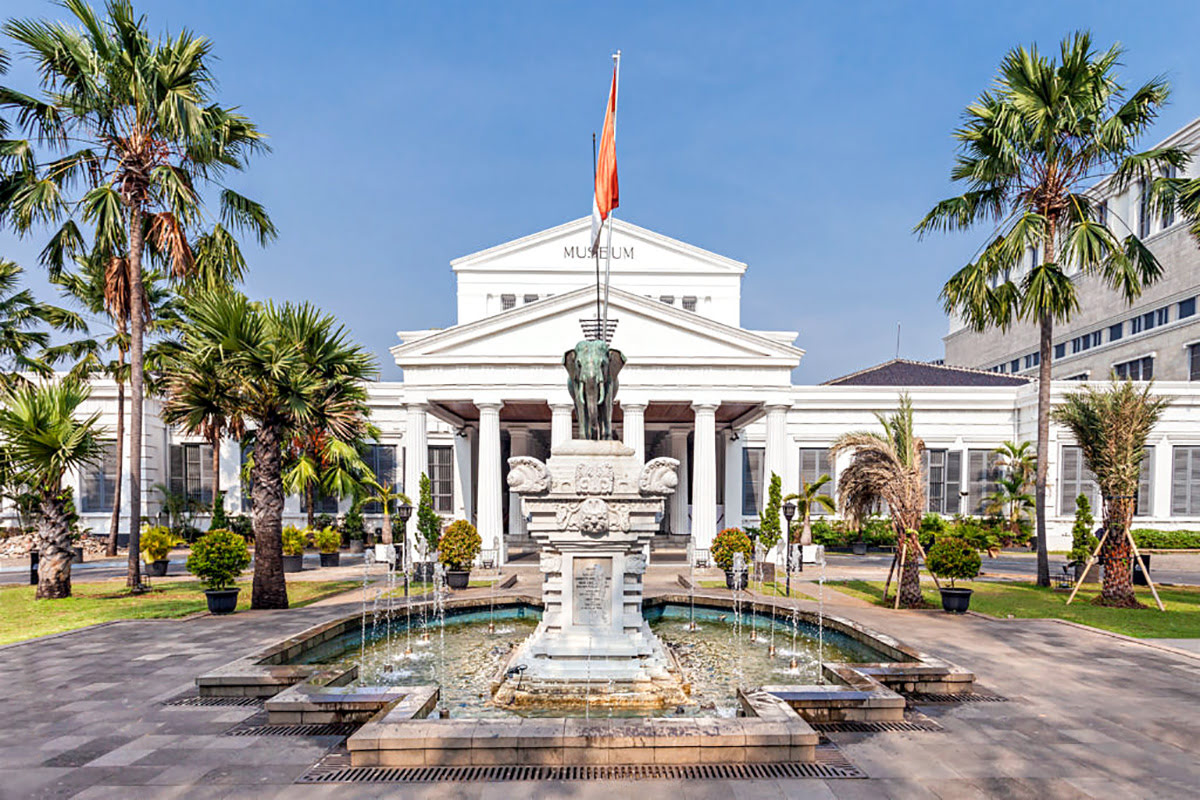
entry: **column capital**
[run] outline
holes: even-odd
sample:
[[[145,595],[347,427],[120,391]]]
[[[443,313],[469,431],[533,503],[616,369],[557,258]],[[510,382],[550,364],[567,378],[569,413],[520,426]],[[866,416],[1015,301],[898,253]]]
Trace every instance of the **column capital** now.
[[[648,404],[644,402],[620,402],[619,405],[623,412],[644,412],[646,409]]]
[[[772,412],[787,411],[791,409],[793,405],[792,401],[776,400],[773,400],[764,402],[763,407],[768,413]]]
[[[405,409],[409,412],[415,412],[428,413],[429,407],[428,403],[423,401],[418,401],[412,402],[405,403]]]
[[[715,413],[721,404],[713,402],[693,402],[691,407],[695,413]]]
[[[498,412],[504,405],[503,401],[478,401],[478,400],[473,403],[480,412],[487,411],[494,411]]]

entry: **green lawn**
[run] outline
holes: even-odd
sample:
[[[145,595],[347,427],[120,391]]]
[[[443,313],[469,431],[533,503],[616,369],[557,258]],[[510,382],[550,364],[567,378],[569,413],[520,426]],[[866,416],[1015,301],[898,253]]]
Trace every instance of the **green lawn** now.
[[[785,581],[769,582],[760,583],[755,580],[747,584],[747,589],[766,595],[773,595],[781,597],[787,597],[787,585]],[[702,580],[698,582],[699,588],[727,588],[724,579],[719,580]],[[792,596],[808,596],[805,592],[799,591],[801,580],[793,580]]]
[[[409,592],[410,596],[421,595],[433,591],[434,584],[427,582],[414,582],[409,583]],[[487,578],[489,579],[470,580],[467,587],[471,589],[490,586],[497,582],[497,578]],[[391,596],[404,597],[403,583],[403,579],[397,580],[398,588],[390,593],[385,592],[382,596],[385,597]]]
[[[116,620],[184,617],[207,609],[206,598],[197,582],[156,582],[150,592],[133,596],[126,591],[123,579],[101,582],[73,583],[73,597],[57,600],[34,600],[34,586],[0,586],[0,645]],[[288,594],[292,607],[298,607],[360,586],[356,581],[296,581],[288,583]],[[250,582],[240,582],[239,610],[249,608]]]
[[[1070,606],[1066,605],[1069,592],[1038,587],[1028,583],[975,581],[959,583],[974,590],[970,606],[971,610],[1003,618],[1010,616],[1017,618],[1058,618],[1140,638],[1200,638],[1200,589],[1176,587],[1157,589],[1167,611],[1159,612],[1148,588],[1137,588],[1139,600],[1149,607],[1144,609],[1117,609],[1098,606],[1090,602],[1099,594],[1098,589],[1082,588]],[[883,581],[830,581],[829,585],[846,593],[882,605]],[[931,585],[923,587],[926,600],[932,605],[940,608],[940,598],[936,589]]]

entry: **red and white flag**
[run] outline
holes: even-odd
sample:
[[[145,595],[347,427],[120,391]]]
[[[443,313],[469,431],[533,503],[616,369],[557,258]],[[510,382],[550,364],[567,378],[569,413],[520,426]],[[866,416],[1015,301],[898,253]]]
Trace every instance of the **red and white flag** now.
[[[616,114],[619,68],[619,51],[614,57],[614,69],[601,139],[597,156],[592,216],[592,249],[597,249],[603,224],[613,209],[619,207],[619,198],[615,141]]]

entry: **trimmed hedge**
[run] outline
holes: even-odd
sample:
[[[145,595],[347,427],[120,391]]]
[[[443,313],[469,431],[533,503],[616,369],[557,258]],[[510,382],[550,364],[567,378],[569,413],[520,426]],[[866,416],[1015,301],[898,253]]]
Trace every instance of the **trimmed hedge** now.
[[[1174,531],[1169,531],[1150,529],[1132,529],[1134,540],[1139,548],[1160,549],[1200,549],[1200,531],[1190,531],[1186,530]]]

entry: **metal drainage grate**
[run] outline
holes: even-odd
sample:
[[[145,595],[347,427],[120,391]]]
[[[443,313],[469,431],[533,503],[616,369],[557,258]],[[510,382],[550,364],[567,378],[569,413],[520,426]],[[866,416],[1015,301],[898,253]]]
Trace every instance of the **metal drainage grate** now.
[[[905,695],[906,699],[918,704],[938,704],[992,702],[1008,702],[1009,698],[996,694],[969,692],[965,693],[912,693]]]
[[[189,695],[175,698],[164,702],[163,705],[170,706],[195,707],[254,707],[263,705],[263,698],[247,697],[214,697]]]
[[[868,776],[855,766],[834,746],[826,744],[817,747],[815,763],[681,765],[510,766],[414,767],[410,768],[360,767],[348,766],[349,756],[344,748],[337,748],[296,782],[303,783],[392,783],[551,781],[653,780],[758,780],[803,778],[860,779]]]
[[[227,731],[225,735],[236,736],[337,736],[342,737],[349,736],[360,726],[356,723],[310,723],[308,724],[268,724],[237,726]]]
[[[889,732],[924,731],[939,731],[943,730],[941,725],[927,718],[907,719],[903,721],[837,721],[812,723],[813,729],[823,732],[843,732],[866,733]]]

